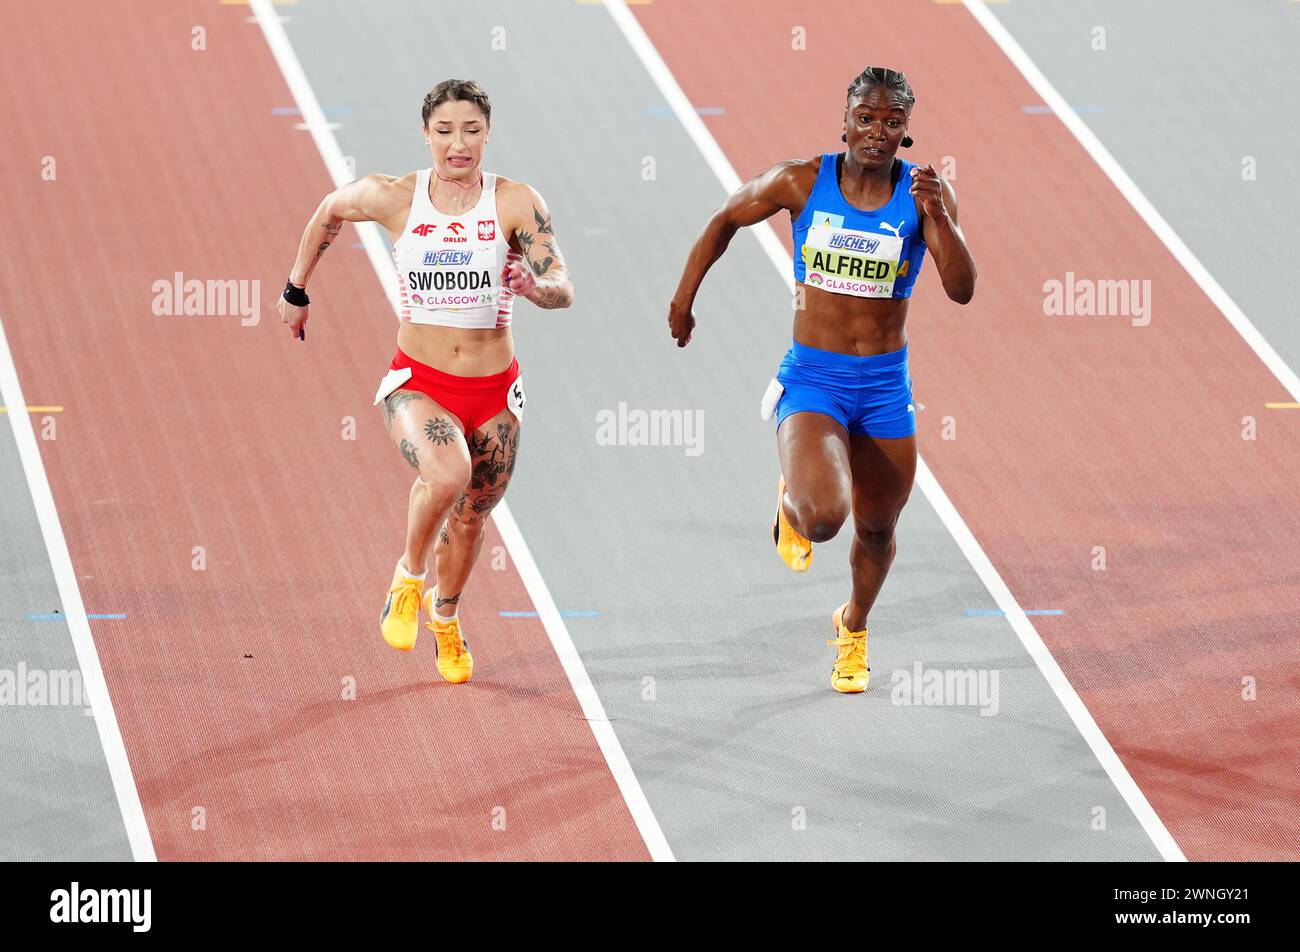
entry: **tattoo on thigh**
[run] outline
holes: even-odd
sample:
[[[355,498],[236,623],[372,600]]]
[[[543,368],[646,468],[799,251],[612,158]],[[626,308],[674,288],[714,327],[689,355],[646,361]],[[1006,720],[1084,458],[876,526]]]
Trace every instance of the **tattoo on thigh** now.
[[[513,475],[518,455],[518,448],[521,429],[521,425],[516,425],[511,436],[507,453],[508,461],[506,467],[506,476],[508,480]]]
[[[439,445],[448,445],[455,439],[459,431],[449,420],[442,418],[434,418],[427,421],[424,430],[426,437],[432,442]]]
[[[385,398],[384,405],[387,418],[390,423],[393,416],[397,415],[401,409],[416,400],[424,399],[424,395],[415,391],[403,390],[397,390]]]
[[[497,503],[499,498],[499,494],[493,493],[486,493],[476,497],[470,505],[471,510],[476,514],[480,516],[484,515],[492,510]]]
[[[489,434],[473,433],[471,444],[473,464],[470,484],[472,489],[481,490],[497,486],[503,475],[508,476],[513,470],[513,451],[517,444],[519,427],[509,422],[501,422],[496,425],[496,440]]]
[[[402,439],[400,445],[401,452],[409,464],[414,468],[419,469],[419,462],[416,447],[406,439]]]
[[[454,506],[452,511],[454,515],[459,517],[463,512],[466,504],[467,498],[466,494],[462,494]]]

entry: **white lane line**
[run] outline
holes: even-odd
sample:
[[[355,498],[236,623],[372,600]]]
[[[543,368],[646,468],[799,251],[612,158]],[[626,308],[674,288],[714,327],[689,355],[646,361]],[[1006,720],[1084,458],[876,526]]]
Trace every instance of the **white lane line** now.
[[[1180,849],[1122,763],[1010,591],[939,484],[924,460],[918,457],[917,484],[993,598],[1103,768],[1162,856],[1167,860],[1186,860]],[[727,193],[741,186],[740,179],[633,14],[622,0],[604,0],[605,6]],[[752,229],[764,251],[794,294],[793,261],[766,220]]]
[[[504,499],[491,514],[573,689],[594,736],[653,860],[672,862],[675,858],[624,752],[542,576]],[[249,0],[251,8],[336,187],[351,180],[350,166],[333,134],[299,60],[269,0]],[[377,223],[369,222],[357,226],[368,257],[396,315],[398,308],[395,267]]]
[[[9,418],[76,654],[86,698],[94,718],[133,857],[137,861],[156,861],[156,856],[144,813],[90,628],[81,594],[29,414],[24,412],[8,412]],[[27,407],[3,325],[0,319],[0,393],[7,408]]]
[[[965,6],[1042,99],[1049,106],[1179,263],[1296,401],[1300,401],[1300,377],[1291,369],[1162,216],[1096,135],[1069,105],[1006,28],[988,8],[983,0],[964,0]]]

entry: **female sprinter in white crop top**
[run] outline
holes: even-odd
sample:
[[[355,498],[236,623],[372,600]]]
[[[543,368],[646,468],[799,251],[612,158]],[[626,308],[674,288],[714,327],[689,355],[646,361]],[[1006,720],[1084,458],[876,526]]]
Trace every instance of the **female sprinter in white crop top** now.
[[[422,107],[423,131],[433,159],[433,167],[397,178],[375,173],[328,194],[307,226],[278,311],[297,339],[304,340],[308,312],[305,288],[317,262],[346,222],[376,221],[387,228],[393,240],[401,303],[398,349],[377,394],[391,438],[418,474],[410,493],[405,553],[397,566],[381,615],[381,634],[392,647],[409,651],[415,644],[422,604],[437,642],[439,673],[457,684],[469,680],[473,666],[457,614],[459,599],[481,547],[485,518],[504,494],[515,466],[524,398],[510,327],[514,298],[522,296],[543,308],[568,308],[574,296],[545,201],[532,187],[481,170],[491,120],[488,96],[473,81],[446,80],[429,92]],[[425,593],[426,558],[436,532],[435,586]]]

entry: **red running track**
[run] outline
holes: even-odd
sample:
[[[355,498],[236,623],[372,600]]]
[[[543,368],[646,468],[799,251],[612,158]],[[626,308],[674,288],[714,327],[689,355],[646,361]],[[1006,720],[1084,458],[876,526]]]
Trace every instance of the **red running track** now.
[[[0,307],[24,390],[32,402],[63,404],[57,439],[40,445],[88,611],[129,615],[91,623],[159,859],[646,859],[648,854],[538,619],[498,619],[497,609],[532,609],[515,567],[492,571],[493,529],[462,615],[476,656],[475,679],[463,688],[439,680],[428,640],[410,654],[393,652],[378,637],[378,615],[403,539],[410,470],[388,442],[370,399],[393,351],[396,322],[354,233],[343,233],[312,283],[317,306],[306,345],[292,341],[272,310],[304,223],[330,184],[311,137],[271,111],[293,103],[257,25],[245,23],[248,8],[182,1],[137,8],[80,2],[23,6],[16,40],[1,59],[0,180],[11,206],[0,249]],[[244,327],[238,317],[155,316],[152,285],[177,273],[196,279],[261,280],[261,323]],[[206,29],[206,51],[190,49],[195,24]],[[57,161],[55,181],[40,178],[44,155]],[[191,569],[195,546],[206,549],[206,571]],[[344,417],[356,418],[356,440],[343,439]],[[348,679],[356,679],[356,700],[343,699]]]
[[[910,334],[917,397],[927,408],[920,420],[921,452],[1023,608],[1064,610],[1065,616],[1034,619],[1036,627],[1140,787],[1190,859],[1300,858],[1300,767],[1294,747],[1300,732],[1300,582],[1293,556],[1300,529],[1293,481],[1300,468],[1300,417],[1266,411],[1265,402],[1291,398],[1057,119],[1021,112],[1039,99],[964,7],[903,0],[829,0],[797,7],[771,0],[658,1],[633,10],[694,105],[726,109],[703,119],[743,180],[777,161],[838,150],[846,87],[869,64],[904,69],[916,93],[909,158],[923,162],[955,157],[961,219],[981,271],[975,301],[964,310],[945,300],[931,260],[912,302]],[[1045,317],[1043,284],[1072,272],[1083,279],[1150,279],[1153,320],[1142,328],[1121,317]],[[1258,418],[1258,440],[1241,439],[1244,416]],[[1092,570],[1093,547],[1106,547],[1107,568]],[[956,440],[940,439],[944,417],[956,420]],[[1243,701],[1243,677],[1257,682],[1258,699]],[[805,29],[806,49],[792,48],[794,27]],[[789,248],[787,218],[772,221]]]

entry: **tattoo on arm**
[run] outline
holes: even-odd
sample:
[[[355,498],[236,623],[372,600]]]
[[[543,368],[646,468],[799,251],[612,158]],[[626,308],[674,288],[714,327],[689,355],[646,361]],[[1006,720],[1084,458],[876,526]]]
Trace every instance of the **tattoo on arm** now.
[[[333,241],[342,230],[342,223],[335,224],[327,222],[322,226],[324,230],[325,234],[324,240],[319,244],[316,255],[317,261],[329,247]]]
[[[439,537],[442,545],[449,546],[450,544],[450,537],[445,521],[441,528]]]
[[[529,232],[518,232],[517,237],[520,245],[523,250],[525,258],[537,277],[546,273],[559,255],[553,241],[548,241],[543,244],[552,254],[547,256],[541,261],[533,259],[531,252],[535,237]]]
[[[563,270],[563,260],[554,235],[551,216],[543,214],[535,204],[533,210],[535,232],[522,229],[515,234],[525,259],[538,280],[536,290],[528,297],[537,305],[544,308],[567,307],[572,299]],[[539,244],[546,253],[536,258],[531,254],[539,236],[544,236]]]
[[[570,302],[570,296],[566,289],[552,285],[543,285],[539,284],[534,294],[530,299],[536,305],[543,308],[554,308],[567,306]]]

